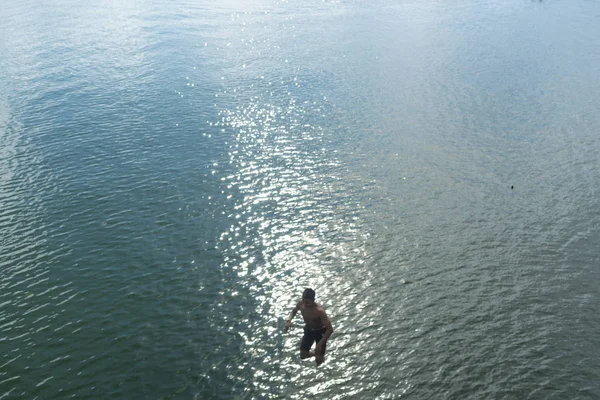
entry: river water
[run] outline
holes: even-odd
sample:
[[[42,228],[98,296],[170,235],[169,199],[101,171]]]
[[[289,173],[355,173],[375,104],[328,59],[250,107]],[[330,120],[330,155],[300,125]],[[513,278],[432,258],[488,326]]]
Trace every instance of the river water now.
[[[600,397],[600,251],[600,108],[600,4],[592,1],[526,0],[394,1],[390,0],[165,2],[101,0],[97,2],[4,0],[0,6],[0,398],[275,399],[596,399]],[[300,317],[289,334],[282,333],[284,321],[305,287],[313,287],[335,326],[324,366],[299,360]]]

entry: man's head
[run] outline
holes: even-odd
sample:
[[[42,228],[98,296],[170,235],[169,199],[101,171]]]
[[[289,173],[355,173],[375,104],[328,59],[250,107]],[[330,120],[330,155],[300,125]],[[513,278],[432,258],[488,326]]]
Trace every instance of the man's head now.
[[[308,288],[306,289],[305,289],[302,296],[302,300],[305,305],[310,307],[310,306],[314,305],[315,296],[315,292],[312,288]]]

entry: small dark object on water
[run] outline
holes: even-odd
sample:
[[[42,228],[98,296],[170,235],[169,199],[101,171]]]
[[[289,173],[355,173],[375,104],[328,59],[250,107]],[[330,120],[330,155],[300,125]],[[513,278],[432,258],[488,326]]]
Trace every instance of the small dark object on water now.
[[[515,186],[511,185],[511,189],[514,189],[514,187]]]

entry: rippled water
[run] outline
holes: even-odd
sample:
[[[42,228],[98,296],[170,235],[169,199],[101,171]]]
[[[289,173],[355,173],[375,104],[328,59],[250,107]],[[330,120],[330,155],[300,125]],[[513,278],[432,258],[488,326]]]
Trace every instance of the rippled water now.
[[[600,6],[591,1],[311,1],[191,2],[40,2],[8,0],[0,8],[0,398],[69,398],[375,399],[402,398],[503,399],[600,398],[599,278],[600,188],[598,95],[600,88]],[[299,360],[300,318],[290,334],[282,334],[283,322],[304,287],[313,286],[335,325],[324,366]]]

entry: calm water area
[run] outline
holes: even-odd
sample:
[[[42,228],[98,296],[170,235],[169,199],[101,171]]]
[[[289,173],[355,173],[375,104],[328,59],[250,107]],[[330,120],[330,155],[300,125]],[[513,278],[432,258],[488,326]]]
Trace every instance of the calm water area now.
[[[382,0],[62,1],[2,0],[0,4],[0,399],[600,399],[600,2],[587,0]],[[306,287],[313,287],[335,326],[323,366],[300,360],[298,348],[303,324],[298,315],[290,332],[283,334],[284,321]]]

